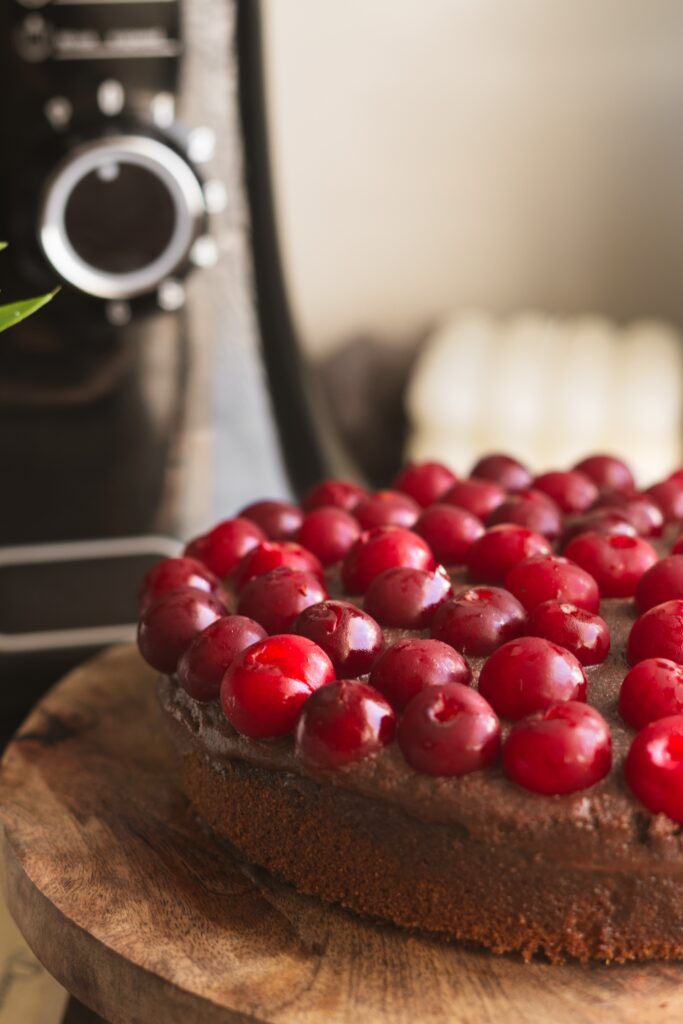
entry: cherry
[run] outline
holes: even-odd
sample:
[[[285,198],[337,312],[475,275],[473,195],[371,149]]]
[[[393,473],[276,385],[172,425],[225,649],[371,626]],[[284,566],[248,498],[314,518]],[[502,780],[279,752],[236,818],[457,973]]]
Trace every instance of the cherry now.
[[[404,567],[397,567],[386,570],[374,578],[365,595],[364,608],[383,626],[420,630],[428,627],[438,609],[453,593],[451,582],[444,568],[440,566],[434,571]]]
[[[292,537],[300,527],[303,517],[302,511],[295,505],[288,502],[272,500],[262,500],[251,504],[242,509],[239,515],[253,521],[264,531],[268,538],[275,540],[286,540]]]
[[[674,555],[683,554],[683,535],[681,535],[674,544],[672,548],[671,554]]]
[[[680,522],[683,518],[683,483],[675,479],[669,479],[654,485],[646,490],[645,494],[653,500],[659,507],[663,514],[665,522]]]
[[[596,581],[588,572],[564,557],[549,555],[540,555],[526,559],[513,567],[507,575],[505,583],[507,589],[516,596],[527,611],[546,601],[552,600],[570,603],[591,612],[598,612],[600,604],[600,595]]]
[[[635,482],[631,471],[625,462],[613,456],[603,454],[588,457],[576,464],[573,468],[589,477],[601,492],[615,492],[630,495],[635,491]]]
[[[502,524],[490,528],[472,545],[468,558],[468,571],[471,579],[482,582],[501,582],[516,564],[532,556],[549,554],[552,550],[546,538],[524,527],[508,524]]]
[[[328,657],[316,644],[304,637],[293,635],[280,635],[269,637],[250,646],[235,659],[223,678],[220,691],[220,698],[224,714],[238,732],[256,739],[274,738],[290,733],[295,727],[304,702],[311,693],[334,679],[334,669]]]
[[[192,587],[183,587],[165,593],[144,611],[139,621],[137,639],[140,652],[145,660],[158,671],[167,674],[175,672],[179,660],[197,635],[217,619],[226,614],[226,608],[215,596]]]
[[[395,489],[406,493],[420,506],[425,507],[437,502],[449,488],[455,484],[457,479],[450,469],[438,462],[410,463],[396,478],[393,485]]]
[[[287,632],[298,615],[305,609],[324,600],[328,597],[326,589],[317,576],[312,573],[283,566],[253,578],[244,586],[239,595],[237,607],[238,613],[258,621],[271,634]]]
[[[608,725],[595,708],[574,700],[553,705],[532,715],[513,726],[503,746],[503,768],[507,776],[519,786],[543,795],[562,795],[582,790],[594,785],[608,774],[612,761],[612,743]]]
[[[584,533],[619,534],[632,537],[637,535],[637,530],[625,514],[616,509],[602,508],[595,508],[589,512],[572,518],[566,525],[563,539],[566,546],[573,538]]]
[[[565,556],[575,562],[589,573],[597,583],[602,597],[631,597],[634,593],[641,577],[657,560],[658,556],[654,548],[644,538],[621,535],[603,535],[595,533],[584,533],[573,539],[564,550]]]
[[[564,471],[556,471],[548,472],[537,477],[534,482],[534,487],[542,491],[552,498],[563,512],[567,513],[582,512],[590,508],[595,502],[599,495],[598,489],[589,476],[576,470]]]
[[[250,551],[238,564],[233,574],[235,586],[239,590],[255,577],[285,566],[290,568],[314,573],[322,580],[324,573],[322,566],[314,554],[297,543],[282,541],[264,541]]]
[[[654,814],[663,813],[679,824],[683,824],[683,715],[676,714],[650,723],[637,734],[632,743],[625,761],[625,778],[630,788],[640,802]]]
[[[479,679],[479,692],[485,697],[500,716],[512,720],[517,720],[535,711],[545,709],[559,701],[585,701],[587,687],[585,674],[579,661],[567,650],[542,638],[527,636],[506,643],[492,654],[483,667]]]
[[[439,609],[432,622],[431,635],[434,639],[444,642],[462,653],[477,656],[487,656],[506,642],[517,637],[523,631],[526,621],[525,609],[512,594],[500,588],[475,587],[459,593],[454,599],[447,602]]]
[[[363,532],[349,552],[342,565],[342,582],[347,593],[364,593],[374,578],[386,569],[402,566],[431,570],[435,565],[432,553],[425,541],[418,534],[400,527],[386,526]]]
[[[184,554],[197,560],[206,566],[219,577],[223,579],[233,570],[242,557],[260,543],[266,539],[266,535],[257,524],[246,518],[238,517],[222,522],[206,533],[191,540],[186,547]]]
[[[436,559],[447,565],[460,565],[464,563],[472,543],[484,533],[484,526],[478,518],[464,509],[438,502],[425,509],[415,523],[414,530],[427,541]]]
[[[295,752],[300,761],[310,768],[335,771],[373,755],[393,740],[396,727],[395,713],[384,697],[371,687],[356,680],[341,680],[318,689],[306,700],[296,730]]]
[[[392,525],[411,528],[418,518],[420,511],[420,506],[406,494],[397,491],[383,490],[377,492],[361,501],[354,510],[354,514],[364,530],[371,529],[380,526]]]
[[[541,534],[552,540],[556,539],[562,531],[562,515],[557,505],[543,492],[528,488],[510,496],[489,515],[486,521],[487,528],[504,523],[510,523],[522,526]]]
[[[536,606],[530,613],[526,631],[528,635],[544,638],[572,653],[583,666],[594,665],[603,662],[609,653],[611,642],[609,628],[602,617],[571,604],[550,600]]]
[[[673,554],[653,564],[641,577],[635,591],[635,602],[639,610],[643,612],[657,605],[672,599],[683,599],[683,554]]]
[[[649,658],[666,658],[683,665],[683,600],[678,599],[665,602],[650,609],[635,622],[631,630],[627,645],[628,660],[632,665]]]
[[[653,721],[676,714],[683,714],[683,666],[664,658],[651,658],[640,662],[629,671],[622,682],[619,697],[619,711],[623,719],[630,725],[637,729],[641,729]]]
[[[471,670],[464,658],[449,645],[432,639],[405,638],[398,641],[384,651],[375,664],[370,675],[369,682],[386,697],[397,711],[402,711],[413,697],[424,688],[454,682],[469,685],[471,678]]]
[[[644,495],[638,495],[634,497],[628,498],[618,494],[614,494],[609,496],[603,508],[609,511],[617,511],[631,523],[639,535],[644,537],[659,536],[663,533],[664,518],[660,507],[650,498]]]
[[[138,596],[139,612],[143,613],[167,593],[177,589],[190,587],[202,591],[215,597],[221,601],[225,601],[225,593],[220,581],[205,565],[193,558],[184,557],[165,559],[158,562],[147,572],[140,586]]]
[[[532,476],[523,464],[508,455],[500,454],[491,454],[479,459],[472,469],[470,476],[495,482],[508,491],[512,492],[522,490],[530,486],[532,480]]]
[[[329,656],[338,677],[355,677],[369,673],[383,648],[384,640],[381,628],[375,620],[351,603],[334,600],[325,600],[304,610],[295,621],[292,628],[293,632],[306,637],[316,643]]]
[[[367,492],[358,485],[342,480],[331,479],[320,483],[311,490],[303,500],[302,505],[303,509],[308,512],[322,506],[332,506],[341,508],[352,512],[361,500],[367,497]]]
[[[407,762],[417,771],[432,775],[449,776],[461,776],[484,768],[495,762],[500,748],[500,724],[490,705],[479,693],[457,681],[428,687],[415,695],[405,709],[398,728],[398,743]]]
[[[195,638],[180,659],[177,669],[177,676],[181,685],[192,698],[199,701],[211,701],[218,697],[222,679],[226,671],[240,652],[267,635],[263,627],[251,619],[238,615],[229,615],[215,620]]]
[[[454,484],[440,499],[445,503],[464,508],[472,514],[483,520],[506,499],[506,492],[500,485],[490,480],[483,480],[472,478]]]
[[[320,506],[307,513],[296,535],[296,540],[319,558],[322,565],[331,565],[343,559],[361,533],[360,525],[353,515],[341,508],[330,506]]]

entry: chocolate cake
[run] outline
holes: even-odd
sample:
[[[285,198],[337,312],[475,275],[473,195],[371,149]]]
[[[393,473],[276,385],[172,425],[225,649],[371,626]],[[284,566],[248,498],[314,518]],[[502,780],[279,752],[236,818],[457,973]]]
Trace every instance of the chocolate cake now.
[[[665,499],[636,494],[617,461],[603,457],[567,474],[546,474],[534,489],[518,462],[485,460],[464,488],[443,468],[410,467],[395,484],[416,503],[412,520],[390,491],[369,498],[339,481],[320,485],[296,515],[296,538],[308,538],[306,550],[292,540],[266,540],[242,515],[190,543],[185,558],[163,562],[143,583],[140,648],[160,672],[159,697],[179,758],[182,786],[197,813],[242,856],[306,892],[364,914],[504,952],[609,960],[683,958],[683,555],[670,554],[677,518]],[[277,517],[269,507],[268,535],[277,536]],[[292,649],[306,664],[298,674],[292,670]],[[683,485],[675,473],[666,498]],[[450,563],[447,575],[431,555]]]

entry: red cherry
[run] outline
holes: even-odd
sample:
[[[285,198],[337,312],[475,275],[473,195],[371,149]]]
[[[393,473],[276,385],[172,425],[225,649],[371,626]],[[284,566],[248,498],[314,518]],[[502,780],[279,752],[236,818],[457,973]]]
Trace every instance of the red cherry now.
[[[609,772],[612,760],[609,726],[595,708],[573,700],[553,705],[532,715],[513,726],[503,747],[503,768],[507,776],[520,787],[545,795],[562,795],[585,789],[596,784]]]
[[[342,564],[342,582],[347,593],[364,593],[374,578],[386,569],[402,566],[431,570],[435,565],[432,553],[425,541],[414,532],[396,526],[385,526],[364,532],[355,543]]]
[[[645,539],[623,535],[603,535],[595,533],[586,533],[578,536],[568,544],[564,551],[565,556],[575,562],[589,573],[597,583],[602,597],[631,597],[634,593],[641,577],[657,560],[658,556],[654,548]]]
[[[635,482],[630,469],[623,461],[613,456],[605,455],[595,455],[584,459],[574,466],[574,470],[578,471],[589,477],[601,492],[611,493],[615,492],[630,495],[635,491]]]
[[[441,503],[437,503],[424,510],[415,524],[414,530],[427,541],[436,559],[447,565],[456,566],[464,563],[472,543],[484,533],[484,526],[478,518],[464,509]]]
[[[583,666],[594,665],[603,662],[609,653],[611,642],[609,630],[606,622],[598,615],[577,607],[572,604],[549,600],[537,606],[530,612],[526,631],[528,635],[544,638],[571,652]]]
[[[382,693],[397,711],[402,711],[413,697],[424,688],[454,682],[468,685],[471,681],[471,670],[464,658],[450,646],[433,639],[405,638],[398,641],[384,651],[375,664],[370,675],[369,683]]]
[[[393,740],[396,727],[395,713],[384,697],[370,686],[356,680],[343,680],[321,687],[307,699],[297,726],[295,752],[302,763],[314,769],[334,771],[373,755]]]
[[[500,588],[475,587],[459,593],[454,599],[447,602],[440,608],[434,618],[431,629],[431,637],[449,645],[464,654],[475,656],[487,656],[504,643],[519,636],[525,627],[526,619],[524,608],[512,594]]]
[[[518,720],[535,711],[544,709],[559,701],[585,701],[587,687],[585,674],[579,661],[567,650],[542,638],[526,636],[506,643],[491,655],[483,667],[479,679],[479,692],[485,697],[500,716],[512,720]]]
[[[546,601],[552,600],[569,603],[591,612],[598,612],[600,604],[600,596],[597,584],[591,575],[565,557],[549,555],[540,555],[524,560],[513,567],[507,575],[505,583],[506,588],[515,595],[527,611]]]
[[[246,555],[240,562],[234,571],[234,579],[235,585],[238,590],[245,586],[253,578],[271,571],[276,568],[285,567],[313,573],[323,580],[324,572],[322,566],[314,554],[298,544],[292,542],[278,541],[266,541],[261,543]]]
[[[669,601],[651,608],[636,621],[631,630],[627,646],[628,660],[632,665],[649,658],[666,658],[683,665],[683,599]]]
[[[398,728],[398,742],[406,761],[417,771],[432,775],[449,776],[460,776],[485,768],[494,762],[500,749],[500,724],[491,707],[479,693],[458,682],[429,686],[415,695],[406,707]]]
[[[343,480],[335,480],[331,479],[323,482],[314,487],[307,495],[302,502],[303,509],[308,512],[322,506],[332,506],[341,508],[352,512],[360,502],[367,497],[367,492],[357,485]]]
[[[183,587],[166,593],[144,611],[139,621],[137,639],[140,652],[145,660],[158,671],[167,674],[175,672],[179,660],[197,635],[217,619],[227,613],[225,606],[215,596],[191,587]]]
[[[631,523],[639,535],[644,537],[659,536],[663,533],[664,518],[661,509],[652,499],[644,495],[639,495],[629,498],[614,493],[607,498],[603,508],[609,511],[617,511]]]
[[[262,500],[251,504],[242,509],[239,515],[253,521],[264,531],[268,538],[275,540],[286,540],[292,537],[299,528],[303,519],[303,513],[297,506],[288,502],[271,500]]]
[[[406,493],[420,506],[425,507],[437,502],[449,488],[453,486],[457,479],[450,469],[438,462],[426,462],[422,463],[409,464],[396,478],[393,485],[396,490]]]
[[[382,626],[420,630],[428,627],[438,609],[453,592],[451,582],[444,568],[440,565],[434,572],[406,567],[397,567],[386,570],[374,578],[367,591],[364,600],[364,607]]]
[[[361,527],[355,517],[343,509],[330,506],[321,506],[307,513],[296,536],[298,542],[317,556],[323,565],[331,565],[344,558],[361,533]]]
[[[381,628],[377,622],[367,614],[348,602],[327,600],[307,608],[298,617],[292,627],[293,631],[315,642],[328,656],[333,663],[337,677],[355,677],[369,673],[383,648],[384,640]]]
[[[472,469],[470,476],[495,482],[508,491],[513,492],[522,490],[530,486],[532,480],[532,476],[523,464],[511,457],[503,454],[492,454],[479,459]]]
[[[486,519],[506,498],[506,492],[500,485],[492,481],[470,478],[470,479],[458,482],[443,495],[441,500],[445,503],[460,507],[465,509],[482,520]]]
[[[486,521],[487,527],[508,523],[524,526],[552,540],[558,538],[562,530],[562,515],[557,505],[543,492],[528,488],[510,496],[489,515]]]
[[[632,743],[625,762],[625,775],[627,783],[639,801],[651,812],[664,814],[679,824],[683,824],[683,715],[673,715],[650,723],[637,734]]]
[[[184,557],[164,559],[153,565],[144,578],[139,589],[138,598],[139,611],[142,614],[167,593],[180,588],[193,588],[211,595],[224,602],[226,598],[221,582],[205,565],[193,558]]]
[[[651,722],[673,715],[683,713],[683,667],[675,662],[662,658],[651,658],[640,662],[629,671],[622,682],[619,697],[619,711],[623,719],[630,725],[637,729],[642,729]]]
[[[234,568],[242,557],[260,543],[266,540],[266,535],[257,524],[246,518],[237,517],[222,522],[208,532],[191,540],[185,548],[185,555],[197,560],[206,566],[219,577],[225,579]]]
[[[655,563],[641,577],[635,590],[635,603],[641,613],[655,606],[672,599],[683,599],[683,554],[673,554]]]
[[[353,512],[363,529],[370,529],[381,526],[393,525],[407,528],[411,528],[419,516],[420,508],[416,502],[407,495],[397,491],[385,490],[379,491],[360,502]]]
[[[672,548],[671,554],[674,555],[683,554],[683,535],[681,535],[674,544]]]
[[[565,523],[565,529],[563,539],[565,545],[578,536],[585,533],[614,534],[619,534],[633,537],[637,535],[637,531],[628,518],[619,510],[606,508],[595,508],[588,513],[573,517],[569,522]]]
[[[683,484],[675,479],[669,479],[656,484],[646,490],[645,494],[653,500],[659,507],[663,514],[665,522],[680,522],[683,518]]]
[[[316,575],[312,573],[283,566],[251,579],[240,592],[237,607],[238,613],[258,621],[271,634],[288,632],[298,615],[305,609],[328,598],[327,590]]]
[[[267,635],[263,627],[251,619],[238,615],[220,617],[213,622],[195,638],[180,659],[177,669],[177,676],[181,685],[192,698],[199,701],[211,701],[218,697],[222,679],[226,671],[240,652]]]
[[[334,679],[334,669],[327,655],[315,644],[303,636],[281,635],[269,637],[249,647],[236,658],[224,676],[220,691],[220,698],[225,715],[238,732],[256,739],[274,738],[291,732],[295,727],[304,702],[311,693]]]
[[[534,487],[542,491],[552,498],[563,512],[567,513],[582,512],[590,508],[595,502],[599,495],[598,489],[591,479],[585,474],[576,470],[564,471],[566,472],[554,471],[543,474],[537,477],[534,482]]]
[[[511,569],[518,563],[535,555],[543,555],[551,553],[551,547],[546,538],[524,527],[508,524],[502,524],[488,529],[471,547],[468,558],[468,571],[471,579],[482,582],[500,582],[504,580]]]

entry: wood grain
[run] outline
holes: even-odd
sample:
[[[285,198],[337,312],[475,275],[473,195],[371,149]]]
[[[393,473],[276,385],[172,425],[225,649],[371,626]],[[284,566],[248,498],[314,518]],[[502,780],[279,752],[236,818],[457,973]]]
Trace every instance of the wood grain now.
[[[604,1024],[680,1021],[683,1017],[683,964],[552,966],[542,962],[525,965],[513,957],[498,957],[364,921],[304,897],[252,870],[242,868],[198,825],[176,785],[173,762],[154,697],[153,676],[131,648],[119,648],[82,667],[55,687],[35,709],[5,753],[0,781],[5,891],[11,912],[37,956],[77,998],[114,1024],[162,1019],[167,1024],[246,1022],[276,1024],[369,1024],[458,1021],[462,1024]]]

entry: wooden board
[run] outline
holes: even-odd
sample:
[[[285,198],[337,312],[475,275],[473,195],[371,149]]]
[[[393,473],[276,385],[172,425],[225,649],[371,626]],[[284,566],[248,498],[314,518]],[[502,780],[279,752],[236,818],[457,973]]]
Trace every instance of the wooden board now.
[[[0,778],[5,890],[12,914],[39,959],[79,999],[114,1024],[163,1020],[165,1024],[257,1024],[367,1024],[457,1021],[466,1024],[600,1024],[683,1020],[683,964],[527,966],[514,957],[497,957],[367,922],[300,896],[256,871],[240,868],[195,821],[176,785],[172,758],[154,699],[153,675],[130,648],[118,648],[71,674],[44,698],[7,749]]]

